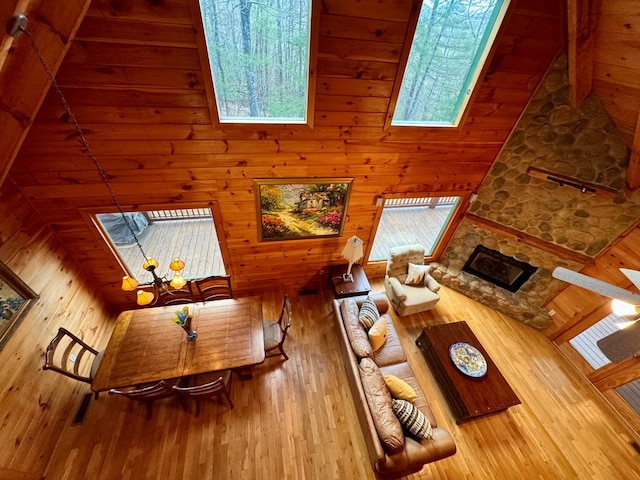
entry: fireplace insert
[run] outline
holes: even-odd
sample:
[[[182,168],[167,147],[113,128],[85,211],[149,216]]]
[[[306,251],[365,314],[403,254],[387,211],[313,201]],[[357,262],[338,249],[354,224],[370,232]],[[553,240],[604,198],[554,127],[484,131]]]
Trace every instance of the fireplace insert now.
[[[516,292],[529,278],[538,268],[488,248],[478,244],[465,264],[462,270],[492,283],[511,292]]]

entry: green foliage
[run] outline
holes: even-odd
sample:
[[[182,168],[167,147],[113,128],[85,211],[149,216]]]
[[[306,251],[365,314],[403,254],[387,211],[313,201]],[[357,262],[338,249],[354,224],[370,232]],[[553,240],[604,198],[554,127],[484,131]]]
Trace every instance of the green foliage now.
[[[479,63],[480,56],[488,41],[488,32],[493,28],[497,13],[504,0],[435,0],[431,3],[424,2],[422,6],[393,121],[414,122],[428,122],[438,124],[452,124],[456,117],[465,97],[475,70],[483,67]]]
[[[236,120],[252,117],[267,119],[304,120],[307,102],[307,82],[309,35],[309,0],[200,0],[201,10],[219,114],[223,120]]]
[[[277,186],[271,185],[261,185],[260,188],[260,198],[261,208],[263,212],[268,211],[274,211],[282,208],[282,204],[283,198],[282,192]]]

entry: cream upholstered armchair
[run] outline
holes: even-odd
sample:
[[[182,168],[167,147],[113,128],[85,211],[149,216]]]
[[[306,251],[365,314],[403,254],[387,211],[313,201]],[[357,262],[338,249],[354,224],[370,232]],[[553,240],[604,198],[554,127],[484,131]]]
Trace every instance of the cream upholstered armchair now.
[[[424,246],[417,244],[409,245],[391,248],[389,252],[384,283],[386,292],[395,311],[401,316],[408,315],[434,308],[439,299],[438,291],[441,287],[434,278],[429,275],[429,266],[424,264]]]

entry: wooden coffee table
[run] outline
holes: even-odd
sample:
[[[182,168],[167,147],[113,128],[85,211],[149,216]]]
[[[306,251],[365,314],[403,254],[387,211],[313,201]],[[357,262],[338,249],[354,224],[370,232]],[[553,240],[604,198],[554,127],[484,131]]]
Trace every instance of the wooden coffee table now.
[[[461,423],[474,418],[504,410],[521,402],[473,333],[465,321],[425,327],[416,342],[433,371],[452,409],[457,423]],[[464,342],[476,348],[483,356],[487,365],[486,374],[480,377],[470,376],[460,371],[454,364],[448,351],[451,345],[459,342]]]

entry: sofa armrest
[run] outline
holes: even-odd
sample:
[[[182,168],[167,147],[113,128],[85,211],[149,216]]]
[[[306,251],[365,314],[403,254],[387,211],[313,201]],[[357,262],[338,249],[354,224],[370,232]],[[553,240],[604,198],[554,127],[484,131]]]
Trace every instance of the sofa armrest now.
[[[398,279],[394,277],[389,277],[389,284],[395,297],[400,301],[406,300],[407,295],[402,285]]]
[[[427,275],[425,279],[425,284],[428,289],[435,293],[436,293],[440,290],[441,286],[440,285],[431,275]]]

